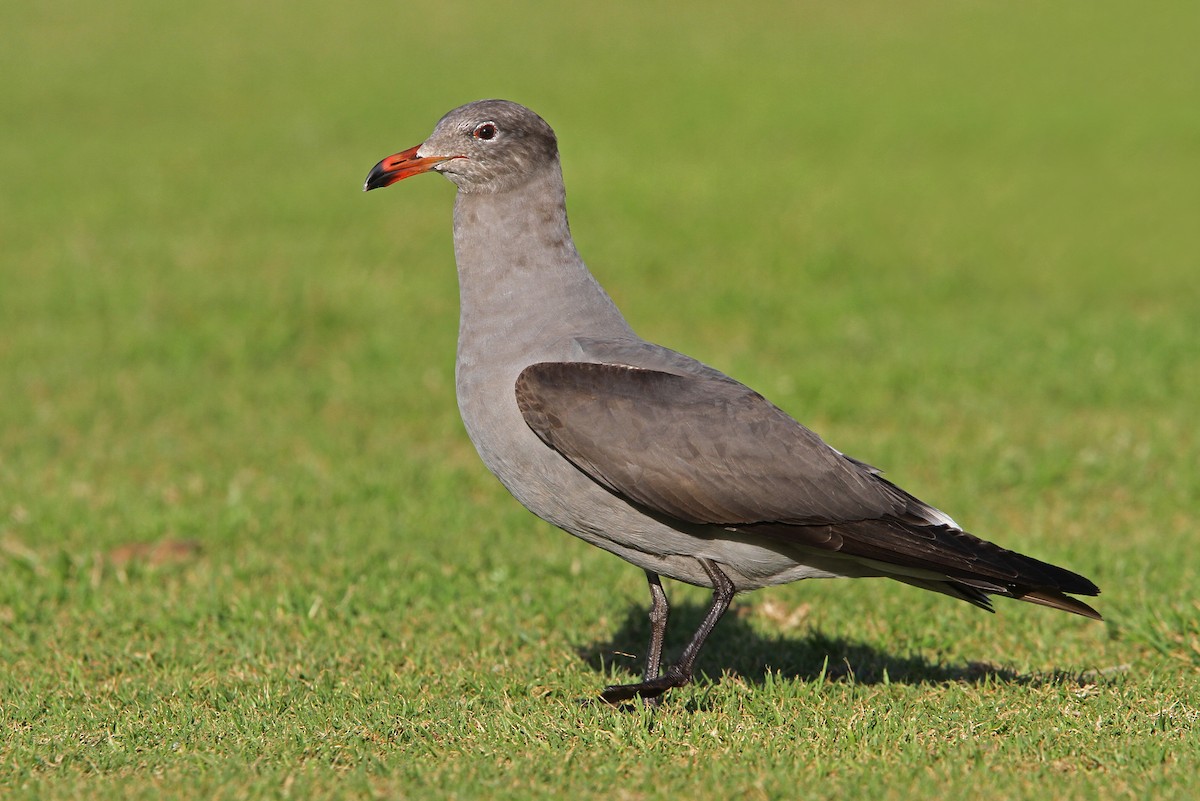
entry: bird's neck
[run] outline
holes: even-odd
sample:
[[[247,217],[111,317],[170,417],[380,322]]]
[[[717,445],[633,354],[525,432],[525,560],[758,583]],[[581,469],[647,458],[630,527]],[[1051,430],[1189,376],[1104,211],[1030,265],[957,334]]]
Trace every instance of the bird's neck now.
[[[611,299],[591,275],[573,245],[565,209],[565,191],[557,158],[533,175],[528,182],[509,192],[490,194],[458,192],[454,215],[454,241],[460,288],[460,352],[470,339],[508,342],[513,347],[535,352],[539,346],[570,336],[624,336],[632,333]]]

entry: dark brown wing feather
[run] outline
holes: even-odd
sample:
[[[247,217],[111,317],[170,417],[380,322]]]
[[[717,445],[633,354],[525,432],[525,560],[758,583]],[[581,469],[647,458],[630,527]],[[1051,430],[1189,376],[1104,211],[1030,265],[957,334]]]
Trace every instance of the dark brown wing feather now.
[[[1094,583],[1079,574],[1007,549],[950,526],[940,525],[916,525],[906,521],[887,517],[875,520],[854,521],[818,527],[765,524],[738,527],[743,530],[759,532],[773,538],[818,551],[830,551],[899,570],[926,572],[944,577],[960,597],[989,609],[974,598],[980,593],[995,594],[1041,604],[1097,619],[1101,616],[1087,605],[1063,593],[1097,595],[1099,590]]]
[[[530,429],[582,471],[615,494],[656,513],[686,523],[716,525],[756,532],[815,552],[834,553],[879,566],[901,580],[950,594],[989,609],[986,594],[1001,594],[1096,618],[1096,611],[1063,593],[1098,594],[1095,584],[1080,575],[997,546],[930,517],[931,508],[879,476],[877,470],[832,450],[816,435],[750,389],[722,375],[684,375],[621,365],[582,363],[538,363],[523,370],[516,384],[517,403]]]
[[[637,503],[683,521],[706,524],[774,522],[812,524],[905,514],[907,497],[863,467],[828,447],[819,437],[754,392],[731,380],[718,380],[608,364],[576,363],[539,363],[524,369],[516,384],[517,403],[526,421],[537,435],[610,490]]]

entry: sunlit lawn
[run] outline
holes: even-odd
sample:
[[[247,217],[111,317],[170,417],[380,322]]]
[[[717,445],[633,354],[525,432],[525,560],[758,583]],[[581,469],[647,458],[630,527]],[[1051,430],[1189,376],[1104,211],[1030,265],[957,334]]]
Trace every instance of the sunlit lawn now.
[[[178,6],[10,4],[0,11],[0,673],[0,795],[33,798],[462,798],[1195,798],[1200,756],[1200,608],[1196,603],[1200,356],[1200,114],[1195,13],[1167,3],[1116,11],[1091,4],[589,4],[197,4]],[[457,420],[452,378],[457,301],[450,240],[451,185],[431,176],[364,197],[360,183],[375,160],[420,141],[449,107],[490,95],[530,104],[559,131],[577,245],[641,334],[704,359],[751,384],[848,453],[869,461],[979,534],[1086,574],[1100,584],[1101,624],[1001,600],[996,615],[886,581],[800,583],[739,598],[699,661],[705,675],[651,718],[576,703],[641,668],[647,600],[641,572],[530,517],[480,466]],[[667,649],[676,654],[703,612],[707,592],[668,585],[677,608]]]

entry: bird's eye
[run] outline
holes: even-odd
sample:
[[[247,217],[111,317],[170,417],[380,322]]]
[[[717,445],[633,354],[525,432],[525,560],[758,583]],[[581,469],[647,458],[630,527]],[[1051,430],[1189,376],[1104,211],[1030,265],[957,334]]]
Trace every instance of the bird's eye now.
[[[485,140],[491,140],[495,138],[498,132],[497,126],[492,122],[485,122],[478,125],[473,131],[473,136],[478,139]]]

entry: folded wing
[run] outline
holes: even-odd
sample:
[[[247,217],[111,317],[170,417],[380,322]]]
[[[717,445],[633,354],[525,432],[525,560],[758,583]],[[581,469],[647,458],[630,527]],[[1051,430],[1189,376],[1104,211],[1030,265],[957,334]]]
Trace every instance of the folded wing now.
[[[987,608],[986,594],[1008,595],[1096,618],[1094,610],[1062,593],[1097,594],[1096,586],[1080,575],[1002,548],[958,529],[949,518],[879,476],[876,470],[829,447],[818,436],[752,390],[720,374],[682,374],[617,364],[548,361],[525,368],[516,382],[516,400],[526,422],[539,437],[596,482],[627,501],[658,515],[685,523],[751,530],[813,552],[835,553],[878,568],[881,574],[955,595]]]

